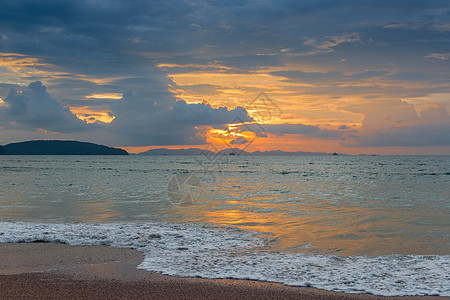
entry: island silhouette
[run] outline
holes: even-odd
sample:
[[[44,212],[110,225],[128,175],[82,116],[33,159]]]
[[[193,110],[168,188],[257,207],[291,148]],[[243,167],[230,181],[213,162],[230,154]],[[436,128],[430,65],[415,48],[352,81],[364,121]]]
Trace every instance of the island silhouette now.
[[[0,147],[0,155],[128,155],[128,152],[122,149],[100,145],[88,142],[57,140],[33,140],[35,141],[30,141],[15,143],[11,143]]]

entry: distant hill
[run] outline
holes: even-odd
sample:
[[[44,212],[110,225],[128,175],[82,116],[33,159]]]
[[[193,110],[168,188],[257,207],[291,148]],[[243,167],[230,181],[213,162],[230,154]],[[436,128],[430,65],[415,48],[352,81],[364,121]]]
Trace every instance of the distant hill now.
[[[36,141],[29,141],[17,143],[11,143],[0,147],[0,154],[5,155],[128,155],[128,152],[122,149],[104,146],[92,143],[75,141],[49,140],[40,140]]]
[[[279,150],[274,150],[270,151],[257,151],[250,153],[250,155],[259,156],[269,156],[267,155],[274,156],[319,156],[338,155],[333,153],[315,152],[305,152],[301,151],[291,152],[287,152]]]
[[[206,151],[212,154],[213,154],[213,152],[196,148],[184,149],[171,149],[162,148],[158,149],[152,149],[145,152],[138,153],[138,155],[199,155],[201,152],[203,155],[202,151]]]
[[[241,150],[237,148],[228,148],[216,153],[208,150],[204,150],[196,148],[182,149],[170,149],[160,148],[158,149],[152,149],[142,153],[138,153],[138,155],[203,155],[207,156],[212,155],[235,155],[258,156],[313,156],[330,155],[334,155],[331,153],[303,152],[302,151],[292,152],[287,152],[278,150],[272,151],[261,151],[249,152]]]

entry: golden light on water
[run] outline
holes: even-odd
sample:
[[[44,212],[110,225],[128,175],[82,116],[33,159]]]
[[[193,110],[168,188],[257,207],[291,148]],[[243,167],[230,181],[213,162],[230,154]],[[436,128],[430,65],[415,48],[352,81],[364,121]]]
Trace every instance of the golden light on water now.
[[[373,231],[374,224],[388,233],[390,228],[398,226],[398,219],[408,220],[408,212],[404,212],[399,216],[398,211],[380,210],[379,219],[372,219],[373,213],[370,208],[352,206],[335,208],[332,203],[327,202],[315,203],[313,199],[303,199],[305,201],[288,203],[287,202],[271,203],[269,198],[263,196],[255,198],[239,198],[241,193],[246,193],[241,189],[235,191],[229,189],[228,197],[237,200],[217,201],[202,201],[194,205],[174,206],[172,213],[186,221],[215,223],[220,226],[231,226],[260,233],[267,238],[274,241],[272,250],[280,251],[344,255],[371,255],[383,249],[382,254],[399,253],[407,254],[408,250],[417,246],[407,237],[395,237],[388,234],[382,236]],[[426,247],[416,251],[426,251]],[[356,233],[354,227],[358,228]],[[233,182],[238,183],[233,178]]]
[[[79,217],[77,221],[85,221],[104,222],[112,218],[116,217],[120,215],[120,213],[111,208],[111,204],[113,204],[113,200],[105,199],[106,200],[101,200],[93,202],[78,202],[79,208],[83,213],[82,217]]]

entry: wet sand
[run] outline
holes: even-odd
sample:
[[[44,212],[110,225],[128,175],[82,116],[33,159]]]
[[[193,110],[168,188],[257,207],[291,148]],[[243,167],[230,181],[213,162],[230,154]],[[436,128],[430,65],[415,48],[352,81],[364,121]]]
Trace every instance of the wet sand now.
[[[443,299],[447,297],[383,297],[365,294],[347,294],[302,287],[289,287],[279,284],[252,281],[227,279],[219,280],[192,278],[181,278],[157,274],[137,269],[143,258],[142,253],[129,249],[120,249],[103,246],[73,246],[49,243],[21,243],[17,244],[0,244],[0,299],[7,299]]]

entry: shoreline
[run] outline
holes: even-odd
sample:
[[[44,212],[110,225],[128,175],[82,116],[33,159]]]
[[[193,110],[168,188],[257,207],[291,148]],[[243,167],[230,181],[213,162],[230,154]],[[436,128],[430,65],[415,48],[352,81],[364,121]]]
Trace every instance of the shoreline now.
[[[430,296],[401,296],[387,297],[368,294],[353,294],[321,290],[310,287],[292,287],[274,283],[246,280],[187,278],[164,275],[136,269],[143,259],[143,254],[135,250],[114,248],[106,246],[74,246],[65,244],[49,243],[12,243],[10,244],[0,244],[0,298],[5,299],[29,298],[40,299],[158,299],[315,299],[448,299],[448,297]]]

